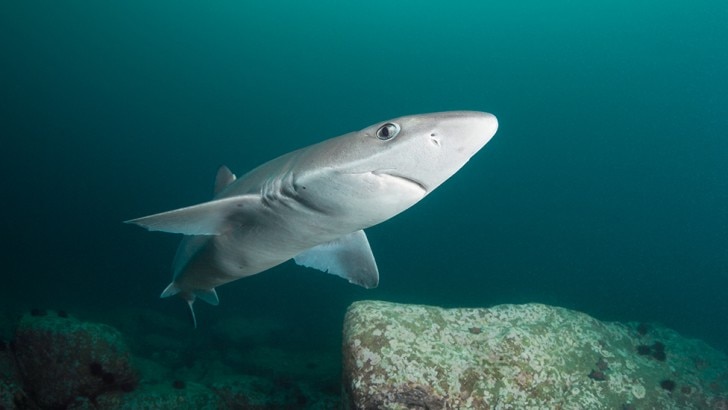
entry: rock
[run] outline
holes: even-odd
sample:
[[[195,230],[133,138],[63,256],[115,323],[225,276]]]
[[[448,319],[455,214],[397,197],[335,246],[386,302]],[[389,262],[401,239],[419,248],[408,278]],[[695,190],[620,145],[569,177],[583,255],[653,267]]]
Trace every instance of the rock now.
[[[344,405],[349,408],[467,409],[568,408],[656,408],[665,409],[718,408],[728,402],[728,357],[700,341],[683,338],[674,331],[652,324],[649,333],[639,332],[640,324],[604,323],[579,312],[537,304],[503,305],[485,309],[452,309],[365,301],[354,303],[347,312],[344,326],[343,359]],[[664,346],[665,358],[637,354],[638,345]]]
[[[120,334],[115,328],[102,324],[82,322],[74,318],[48,314],[48,315],[25,315],[21,320],[14,339],[15,353],[26,392],[42,407],[58,408],[67,406],[79,396],[93,398],[105,392],[133,390],[137,383],[137,376],[130,363],[131,357],[129,351]]]

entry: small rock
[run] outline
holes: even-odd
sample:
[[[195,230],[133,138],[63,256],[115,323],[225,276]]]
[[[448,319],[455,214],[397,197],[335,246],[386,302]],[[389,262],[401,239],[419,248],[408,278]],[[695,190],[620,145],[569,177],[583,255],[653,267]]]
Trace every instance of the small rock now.
[[[676,385],[676,384],[673,380],[667,379],[665,379],[660,382],[660,387],[667,391],[671,392],[675,389]]]
[[[652,351],[651,347],[646,345],[638,345],[636,349],[638,354],[641,355],[651,355]]]
[[[120,333],[112,327],[102,324],[83,322],[73,318],[63,318],[53,315],[38,316],[33,314],[22,317],[15,336],[15,351],[17,360],[23,371],[23,382],[28,393],[42,407],[66,407],[78,396],[93,397],[108,391],[120,391],[122,384],[137,384],[137,376],[130,363],[131,357]]]
[[[607,377],[604,372],[603,372],[599,370],[593,370],[589,373],[588,377],[594,380],[599,381],[603,381],[607,380]]]

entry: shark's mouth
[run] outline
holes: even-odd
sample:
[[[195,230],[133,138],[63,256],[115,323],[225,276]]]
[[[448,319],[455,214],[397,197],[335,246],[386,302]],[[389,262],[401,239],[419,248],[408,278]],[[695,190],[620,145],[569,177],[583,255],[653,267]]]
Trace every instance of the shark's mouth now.
[[[418,189],[422,190],[425,194],[429,191],[427,187],[421,182],[406,176],[397,173],[393,170],[380,170],[371,172],[376,175],[385,175],[396,179],[407,184],[415,185]]]

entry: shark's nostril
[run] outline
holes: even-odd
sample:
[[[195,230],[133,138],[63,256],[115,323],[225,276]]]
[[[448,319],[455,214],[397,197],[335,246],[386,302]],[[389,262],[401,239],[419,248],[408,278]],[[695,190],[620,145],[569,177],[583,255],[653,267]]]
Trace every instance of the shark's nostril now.
[[[437,137],[437,135],[433,133],[432,135],[431,133],[431,141],[435,146],[440,147],[441,145],[441,143],[439,137]]]

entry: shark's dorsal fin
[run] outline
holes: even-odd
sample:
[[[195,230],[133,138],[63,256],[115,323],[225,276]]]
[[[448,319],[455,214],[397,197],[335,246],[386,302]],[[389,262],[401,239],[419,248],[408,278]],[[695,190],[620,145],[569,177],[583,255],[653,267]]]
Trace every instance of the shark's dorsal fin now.
[[[214,194],[216,195],[236,180],[236,176],[230,170],[226,165],[222,165],[217,172],[214,189]]]
[[[227,232],[233,225],[231,221],[242,220],[246,212],[260,203],[260,195],[240,195],[232,197],[224,198],[192,206],[131,220],[124,222],[135,224],[152,231],[162,231],[172,233],[179,233],[187,235],[217,235]]]
[[[346,235],[332,241],[311,248],[294,257],[295,262],[300,265],[316,269],[345,278],[350,282],[368,288],[375,288],[378,284],[378,271],[376,263],[366,236],[363,229]]]

